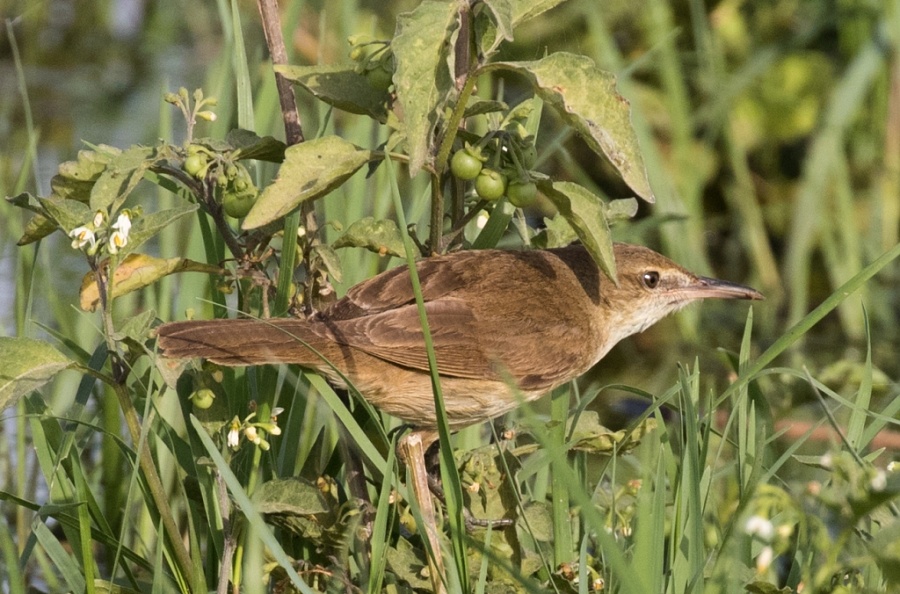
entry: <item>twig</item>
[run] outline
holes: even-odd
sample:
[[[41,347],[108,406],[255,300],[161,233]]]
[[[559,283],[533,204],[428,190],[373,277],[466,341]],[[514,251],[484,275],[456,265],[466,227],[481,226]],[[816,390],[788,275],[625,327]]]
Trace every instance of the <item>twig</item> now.
[[[312,248],[317,242],[318,225],[315,215],[313,202],[303,202],[300,206],[300,216],[305,232],[306,241],[303,252],[303,261],[308,274],[308,279],[305,289],[304,307],[307,314],[311,313],[317,290],[315,286],[317,277],[312,268]],[[258,0],[258,6],[266,39],[273,65],[283,65],[289,63],[283,37],[278,8],[276,0]],[[287,145],[295,145],[305,141],[292,83],[276,71],[275,76],[285,129]]]

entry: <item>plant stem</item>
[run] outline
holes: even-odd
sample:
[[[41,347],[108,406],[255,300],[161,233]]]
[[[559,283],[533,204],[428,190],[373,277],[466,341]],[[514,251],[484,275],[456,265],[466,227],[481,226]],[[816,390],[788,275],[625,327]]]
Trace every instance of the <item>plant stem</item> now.
[[[431,253],[438,253],[441,247],[443,228],[444,206],[442,182],[442,176],[436,174],[432,175],[431,190],[431,210],[430,227],[428,247]]]
[[[113,338],[114,332],[111,310],[111,297],[112,283],[108,282],[114,275],[114,257],[108,260],[106,274],[104,272],[102,263],[98,263],[94,258],[90,258],[90,265],[93,270],[98,288],[106,343],[112,371],[111,378],[84,367],[82,371],[105,381],[115,392],[134,445],[138,453],[139,464],[163,524],[164,531],[170,542],[178,568],[189,588],[194,589],[191,580],[193,575],[191,558],[182,540],[165,492],[146,440],[142,440],[141,424],[125,384],[129,368],[122,359],[116,342]]]
[[[296,238],[299,225],[301,220],[306,231],[303,254],[304,264],[308,274],[305,290],[304,308],[309,315],[314,309],[314,298],[318,294],[316,278],[311,262],[312,248],[317,242],[318,224],[315,215],[313,202],[302,202],[299,211],[285,218],[285,238]],[[258,0],[257,4],[273,65],[283,65],[289,63],[283,37],[277,0]],[[295,145],[305,141],[292,83],[276,71],[275,77],[285,130],[287,145]],[[276,312],[280,314],[287,310],[289,295],[289,286],[292,276],[296,241],[286,241],[282,257],[276,301]]]

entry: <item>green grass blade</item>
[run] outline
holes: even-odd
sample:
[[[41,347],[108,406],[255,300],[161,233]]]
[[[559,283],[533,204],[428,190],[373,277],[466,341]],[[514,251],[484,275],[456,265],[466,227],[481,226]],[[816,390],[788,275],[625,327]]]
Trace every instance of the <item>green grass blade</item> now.
[[[441,472],[446,501],[446,506],[451,530],[450,535],[455,565],[464,590],[468,590],[467,550],[465,540],[464,506],[461,482],[453,453],[449,427],[447,420],[434,349],[425,309],[424,301],[417,273],[414,255],[417,251],[408,232],[403,234],[408,266],[419,314],[430,369],[440,442]],[[392,161],[388,158],[384,161],[391,183],[395,211],[400,229],[408,229],[407,223]]]
[[[24,577],[19,566],[19,560],[16,546],[13,540],[12,525],[5,522],[0,524],[0,559],[4,560],[0,568],[0,583],[3,583],[8,590],[8,594],[25,594],[26,591]]]
[[[380,489],[371,540],[371,560],[368,572],[368,594],[377,594],[382,591],[382,587],[387,558],[387,549],[389,545],[389,526],[393,517],[391,501],[391,494],[395,475],[397,441],[395,438],[391,444],[382,474],[384,478]]]
[[[869,444],[864,441],[865,423],[871,403],[873,375],[872,368],[872,348],[868,314],[863,307],[864,324],[867,348],[862,380],[847,425],[846,433],[848,442],[858,453],[863,454],[862,450]]]
[[[226,484],[234,500],[263,543],[270,549],[270,553],[281,566],[293,585],[304,594],[314,594],[313,590],[302,580],[295,570],[291,560],[270,528],[265,522],[254,506],[239,480],[234,474],[207,432],[203,425],[195,416],[191,415],[190,421],[203,445],[206,449],[206,453],[213,461]]]
[[[754,363],[731,384],[715,402],[715,407],[719,406],[734,394],[741,390],[771,363],[778,356],[786,350],[848,297],[900,255],[900,242],[891,249],[884,253],[842,285],[812,311],[795,324],[759,356]]]
[[[553,535],[554,567],[571,561],[574,547],[570,516],[569,486],[564,479],[564,474],[556,465],[551,465],[551,499],[553,526]],[[548,440],[565,452],[566,430],[569,409],[570,392],[568,386],[564,386],[553,392],[551,399],[551,427],[548,432]]]
[[[45,550],[71,592],[85,592],[87,587],[84,576],[81,571],[78,563],[71,554],[67,552],[57,538],[40,518],[36,517],[32,525],[32,531],[41,547]]]

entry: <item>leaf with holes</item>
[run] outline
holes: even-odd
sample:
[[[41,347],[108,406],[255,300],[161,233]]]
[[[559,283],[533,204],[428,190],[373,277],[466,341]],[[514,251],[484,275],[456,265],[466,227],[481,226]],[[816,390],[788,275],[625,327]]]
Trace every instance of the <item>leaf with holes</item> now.
[[[372,217],[366,217],[351,224],[341,237],[336,240],[333,245],[334,248],[356,247],[363,247],[382,256],[389,255],[400,257],[405,257],[405,250],[402,236],[399,229],[393,220],[376,220]]]
[[[374,154],[336,136],[327,136],[289,147],[286,151],[284,161],[275,180],[261,194],[243,222],[243,229],[255,229],[287,215],[305,201],[317,199],[327,194],[339,186],[369,161],[375,158]]]
[[[426,0],[410,12],[398,16],[396,35],[391,43],[396,69],[393,79],[408,142],[409,166],[410,175],[414,176],[429,160],[429,151],[440,114],[451,94],[455,90],[452,59],[449,42],[451,35],[458,25],[458,10],[456,2],[430,1]]]
[[[347,112],[368,116],[383,124],[387,121],[387,104],[390,96],[388,92],[373,88],[365,76],[348,66],[297,66],[279,65],[274,68],[289,80],[300,85],[321,101]]]
[[[630,104],[616,90],[615,76],[599,69],[588,57],[561,52],[552,54],[540,60],[527,62],[499,62],[488,65],[482,70],[507,69],[521,74],[529,79],[540,97],[557,111],[561,118],[582,136],[590,148],[607,159],[636,194],[648,202],[655,200],[647,175],[636,135],[631,125]]]

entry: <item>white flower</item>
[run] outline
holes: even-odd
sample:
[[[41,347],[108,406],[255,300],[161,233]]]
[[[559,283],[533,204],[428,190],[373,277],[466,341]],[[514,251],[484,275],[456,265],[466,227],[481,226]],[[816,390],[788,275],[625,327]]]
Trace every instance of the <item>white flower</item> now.
[[[272,409],[270,416],[270,422],[267,424],[261,425],[261,428],[265,429],[271,435],[281,435],[282,432],[280,428],[277,424],[277,417],[285,410],[281,407],[276,407]]]
[[[765,546],[760,552],[756,559],[756,568],[759,573],[762,573],[768,570],[774,558],[774,552],[771,546]]]
[[[92,222],[95,229],[101,227],[103,224],[105,219],[105,215],[104,211],[99,210],[95,212]]]
[[[127,243],[127,235],[126,235],[119,231],[116,231],[111,234],[109,241],[109,252],[112,254],[117,254],[120,249],[124,247]]]
[[[238,418],[235,417],[230,426],[226,441],[228,446],[233,449],[238,449],[239,441],[241,424]]]
[[[870,481],[870,486],[873,492],[880,492],[884,491],[887,485],[887,477],[885,471],[879,470],[875,475]]]
[[[111,228],[116,230],[110,235],[109,242],[109,252],[112,254],[117,254],[119,250],[127,245],[129,232],[132,225],[129,214],[126,211],[119,214],[118,218]]]
[[[258,434],[256,427],[252,426],[249,426],[244,429],[244,433],[248,440],[252,443],[259,445],[261,438]]]
[[[774,534],[774,527],[771,521],[759,515],[754,515],[749,518],[745,525],[745,532],[751,536],[757,536],[762,540],[767,542],[771,540]]]
[[[74,229],[69,233],[69,237],[73,238],[71,245],[73,249],[82,249],[85,245],[90,244],[90,248],[94,248],[96,244],[96,236],[93,230],[86,226],[81,226]]]
[[[127,211],[123,211],[123,212],[119,214],[116,221],[112,226],[112,228],[122,232],[127,238],[127,236],[132,225],[129,213]]]

